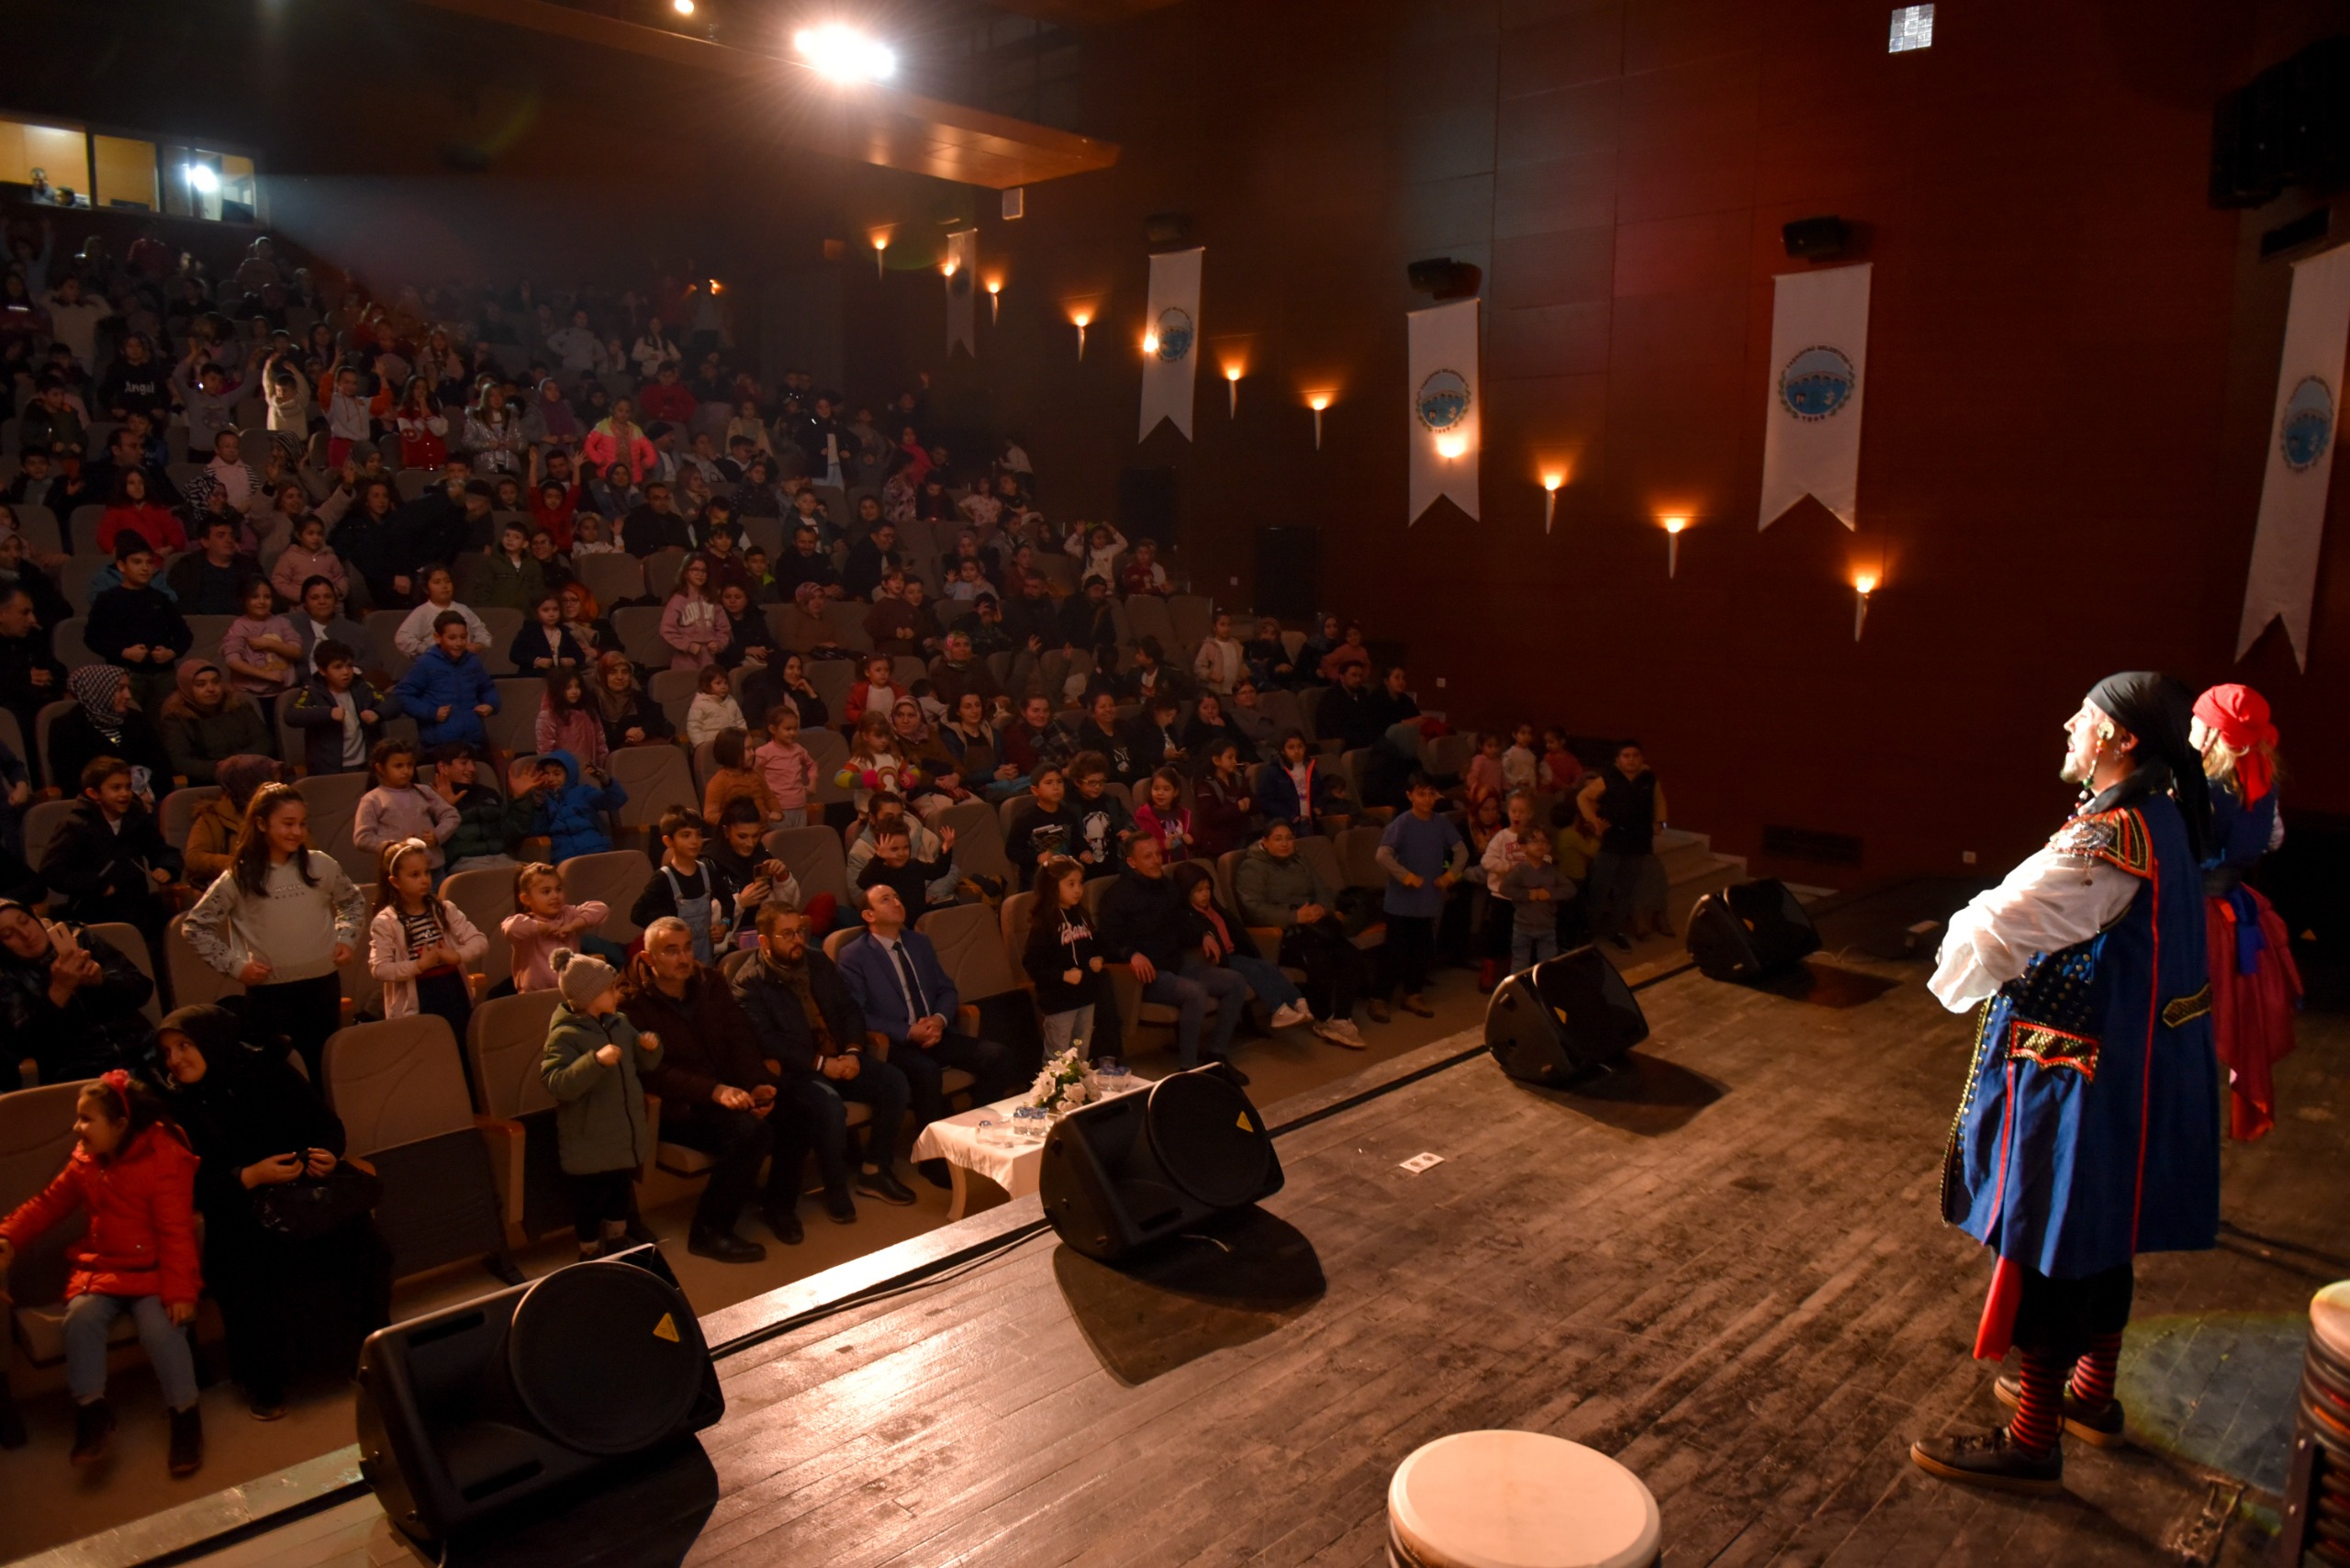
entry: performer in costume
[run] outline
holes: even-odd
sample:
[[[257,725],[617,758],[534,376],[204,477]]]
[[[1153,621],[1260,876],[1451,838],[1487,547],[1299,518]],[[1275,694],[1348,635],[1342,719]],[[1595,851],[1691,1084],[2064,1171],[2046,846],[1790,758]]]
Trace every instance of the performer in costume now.
[[[2303,991],[2285,926],[2265,898],[2243,880],[2263,855],[2280,846],[2284,833],[2275,787],[2277,734],[2266,701],[2246,686],[2231,684],[2211,688],[2196,700],[2190,738],[2200,753],[2210,787],[2213,823],[2203,875],[2217,1053],[2229,1072],[2231,1136],[2243,1141],[2259,1138],[2275,1126],[2272,1067],[2294,1047],[2294,1017]]]
[[[2199,869],[2209,817],[2201,760],[2189,742],[2190,703],[2183,687],[2154,672],[2129,672],[2099,681],[2069,722],[2063,778],[2083,785],[2086,801],[2049,844],[1953,918],[1930,989],[1953,1012],[1982,1005],[1970,1075],[1944,1159],[1942,1213],[1998,1254],[1974,1354],[1990,1361],[2019,1349],[2021,1372],[1996,1389],[2017,1411],[2008,1427],[1919,1439],[1912,1460],[1937,1476],[2036,1493],[2062,1488],[2061,1431],[2103,1446],[2122,1441],[2122,1409],[2114,1396],[2115,1365],[2132,1303],[2136,1253],[2213,1248],[2219,1221],[2218,1095]]]

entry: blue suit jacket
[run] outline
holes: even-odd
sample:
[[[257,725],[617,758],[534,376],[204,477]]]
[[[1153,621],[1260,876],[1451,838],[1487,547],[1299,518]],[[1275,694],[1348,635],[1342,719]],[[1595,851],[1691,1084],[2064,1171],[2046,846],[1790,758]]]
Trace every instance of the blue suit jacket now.
[[[869,1027],[887,1035],[893,1044],[903,1043],[912,1024],[894,961],[867,931],[843,946],[836,963]],[[898,937],[912,961],[929,1007],[952,1024],[960,1003],[957,990],[941,965],[930,938],[908,928]]]

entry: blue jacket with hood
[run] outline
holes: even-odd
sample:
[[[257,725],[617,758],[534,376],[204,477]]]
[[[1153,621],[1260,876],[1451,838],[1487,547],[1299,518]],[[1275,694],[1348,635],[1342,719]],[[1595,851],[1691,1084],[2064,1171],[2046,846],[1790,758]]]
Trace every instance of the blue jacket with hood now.
[[[604,828],[600,813],[617,809],[628,801],[626,790],[615,781],[599,788],[582,781],[580,764],[572,753],[559,749],[545,754],[543,760],[559,765],[565,774],[564,786],[541,795],[531,831],[552,838],[550,859],[557,863],[575,856],[610,851],[613,846]]]

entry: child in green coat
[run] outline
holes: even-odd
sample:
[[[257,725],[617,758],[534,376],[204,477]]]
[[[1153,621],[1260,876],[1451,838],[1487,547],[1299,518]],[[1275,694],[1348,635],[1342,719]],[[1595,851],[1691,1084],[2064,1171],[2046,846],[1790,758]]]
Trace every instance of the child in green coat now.
[[[621,1249],[633,1212],[632,1180],[655,1144],[640,1076],[661,1049],[657,1036],[640,1033],[620,1010],[617,971],[603,959],[565,948],[554,951],[550,959],[563,1000],[552,1016],[542,1058],[542,1076],[557,1103],[558,1157],[571,1191],[581,1259],[592,1259]]]

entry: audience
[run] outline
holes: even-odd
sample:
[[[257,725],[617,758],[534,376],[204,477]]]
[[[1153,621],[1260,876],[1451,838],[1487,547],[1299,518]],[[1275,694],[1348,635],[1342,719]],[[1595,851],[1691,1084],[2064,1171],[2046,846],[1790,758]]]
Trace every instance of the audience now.
[[[660,1060],[661,1041],[653,1030],[641,1030],[621,1008],[619,973],[600,958],[558,946],[548,962],[562,1000],[551,1016],[541,1061],[541,1077],[556,1103],[557,1150],[573,1209],[579,1256],[584,1261],[623,1249],[635,1213],[634,1182],[655,1142],[642,1080]]]
[[[517,913],[505,918],[500,926],[511,954],[511,975],[507,989],[516,992],[556,989],[557,982],[552,963],[552,952],[565,947],[585,951],[595,950],[599,940],[592,935],[610,916],[609,907],[597,900],[570,902],[558,868],[543,861],[522,866],[515,874],[514,892]],[[598,955],[610,959],[623,951],[610,944],[613,951]]]
[[[44,1084],[91,1077],[130,1062],[149,1028],[142,1010],[155,993],[154,984],[126,954],[77,922],[42,919],[35,910],[13,900],[0,899],[0,1023],[6,1024],[7,1045],[0,1049],[0,1092],[21,1086],[19,1061],[31,1060]]]
[[[161,949],[163,925],[174,909],[171,888],[184,868],[179,853],[164,840],[153,813],[136,793],[132,766],[116,757],[99,756],[82,767],[80,797],[50,839],[39,870],[53,895],[52,905],[59,916],[85,925],[115,922],[135,925],[149,941],[151,953]]]
[[[161,727],[172,772],[192,785],[215,783],[217,765],[224,758],[246,754],[274,757],[278,748],[277,734],[265,709],[256,698],[227,683],[218,664],[195,656],[179,662],[176,673],[177,690],[162,704]]]
[[[1197,949],[1184,897],[1167,871],[1158,841],[1143,834],[1125,845],[1124,868],[1099,905],[1103,954],[1111,962],[1126,965],[1142,989],[1142,999],[1178,1009],[1177,1054],[1181,1069],[1201,1065],[1203,1031],[1209,1010],[1215,1011],[1215,1032],[1204,1053],[1210,1060],[1226,1060],[1249,989],[1248,981],[1232,969],[1195,962],[1187,972],[1184,958]]]
[[[1006,1096],[1017,1081],[1012,1051],[1001,1044],[953,1028],[960,997],[927,935],[910,928],[905,909],[894,890],[885,885],[864,890],[859,902],[865,931],[841,947],[839,965],[876,1045],[907,1078],[915,1131],[948,1114],[941,1075],[948,1067],[973,1074],[975,1103],[987,1103]]]

